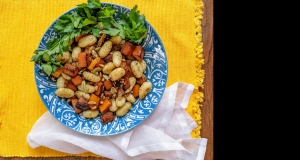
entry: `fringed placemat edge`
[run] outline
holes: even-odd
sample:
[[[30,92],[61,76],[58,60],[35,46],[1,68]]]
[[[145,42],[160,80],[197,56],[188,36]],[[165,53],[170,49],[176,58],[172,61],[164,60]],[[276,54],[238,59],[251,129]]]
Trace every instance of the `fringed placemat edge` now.
[[[199,138],[201,137],[200,130],[202,126],[201,125],[201,107],[204,105],[202,104],[204,97],[204,93],[200,91],[204,88],[204,83],[203,85],[204,80],[205,72],[202,67],[203,67],[204,63],[203,52],[202,31],[202,26],[201,28],[202,23],[203,15],[204,4],[203,4],[202,0],[195,0],[195,15],[194,19],[195,29],[195,52],[196,60],[195,64],[196,70],[196,74],[194,88],[195,88],[190,101],[188,108],[192,109],[188,111],[198,125],[191,133],[192,138]]]

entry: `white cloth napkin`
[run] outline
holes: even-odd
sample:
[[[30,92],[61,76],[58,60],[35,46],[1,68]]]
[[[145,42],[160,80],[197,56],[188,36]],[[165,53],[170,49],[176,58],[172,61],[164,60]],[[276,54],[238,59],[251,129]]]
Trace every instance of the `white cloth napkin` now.
[[[27,136],[27,141],[32,149],[40,146],[44,146],[58,151],[73,154],[78,154],[86,152],[91,152],[97,155],[112,159],[133,160],[170,159],[175,160],[179,159],[190,160],[203,160],[205,154],[207,142],[207,138],[192,138],[190,134],[191,132],[197,125],[193,119],[185,110],[191,95],[194,89],[193,85],[181,82],[177,82],[165,89],[163,96],[158,106],[146,120],[136,127],[123,133],[111,136],[101,137],[85,135],[69,129],[59,122],[48,112],[44,113],[36,122]]]

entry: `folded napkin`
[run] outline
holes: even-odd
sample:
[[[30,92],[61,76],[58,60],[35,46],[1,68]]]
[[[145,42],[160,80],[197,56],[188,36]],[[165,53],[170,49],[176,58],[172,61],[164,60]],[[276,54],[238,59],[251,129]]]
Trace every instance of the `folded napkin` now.
[[[116,135],[104,137],[85,135],[72,130],[62,124],[52,116],[50,112],[44,113],[36,122],[27,136],[27,141],[32,149],[40,146],[44,146],[55,150],[71,154],[78,154],[86,152],[91,152],[97,155],[113,159],[131,160],[150,159],[179,159],[200,160],[204,159],[206,149],[207,139],[205,138],[192,138],[190,132],[197,127],[197,123],[193,119],[185,110],[188,104],[191,95],[194,89],[193,85],[181,82],[177,82],[167,88],[166,88],[162,98],[156,109],[153,112],[146,120],[136,127],[123,133]]]

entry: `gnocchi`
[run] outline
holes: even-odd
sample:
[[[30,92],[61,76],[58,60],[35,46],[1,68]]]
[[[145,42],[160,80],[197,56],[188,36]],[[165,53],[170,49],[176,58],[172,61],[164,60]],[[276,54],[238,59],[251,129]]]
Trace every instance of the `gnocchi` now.
[[[112,61],[115,66],[118,67],[121,65],[122,59],[122,53],[119,51],[114,51],[113,54]]]
[[[111,110],[109,111],[115,112],[118,108],[117,104],[116,106],[116,101],[117,100],[113,99],[111,100],[112,104],[109,109]]]
[[[116,66],[115,66],[113,62],[109,62],[105,65],[104,66],[102,70],[104,74],[110,74],[111,71],[112,73],[113,68],[114,70]]]
[[[83,116],[87,118],[94,118],[98,116],[99,114],[99,110],[87,110],[83,111]]]
[[[100,77],[90,72],[86,71],[83,72],[83,77],[87,80],[93,82],[99,82],[100,81]]]
[[[132,95],[134,94],[128,94],[128,96],[126,98],[127,101],[133,104],[133,102],[134,104],[136,100],[134,96]]]
[[[152,87],[152,83],[148,82],[145,82],[140,86],[139,91],[139,99],[142,99],[140,100],[144,99],[145,96],[151,91]]]
[[[66,51],[61,54],[63,55],[59,54],[56,58],[56,61],[61,61],[62,64],[67,63],[65,62],[69,61],[70,57],[70,52],[68,51]]]
[[[115,69],[109,73],[109,77],[111,81],[115,81],[118,80],[125,75],[125,70],[122,68],[117,68]]]
[[[120,44],[122,40],[121,36],[117,35],[116,36],[112,36],[109,40],[114,44]]]
[[[73,90],[68,88],[58,88],[55,92],[55,93],[58,97],[65,98],[70,98],[74,96],[75,94]]]
[[[120,97],[116,98],[115,102],[116,100],[116,105],[117,107],[121,107],[125,104],[126,100],[125,97]]]
[[[60,62],[65,62],[66,71],[63,71],[57,79],[56,84],[57,88],[55,93],[58,97],[67,98],[77,114],[81,114],[87,119],[99,117],[104,124],[108,123],[113,120],[115,116],[121,117],[127,114],[138,98],[141,100],[151,91],[152,87],[151,82],[148,82],[144,75],[147,65],[144,60],[141,61],[132,56],[125,55],[121,50],[124,43],[133,43],[124,40],[119,36],[110,36],[102,34],[99,39],[91,34],[88,35],[81,38],[73,44],[74,47],[68,52],[64,52],[63,56],[57,58]],[[139,89],[133,89],[135,85],[140,85]],[[71,63],[72,67],[68,67]],[[78,70],[75,72],[72,70]],[[67,72],[73,72],[71,74]]]
[[[78,45],[80,48],[84,48],[90,46],[91,46],[97,42],[97,38],[93,35],[90,34],[90,35],[85,36],[81,38],[80,39],[78,43]]]
[[[135,60],[133,60],[130,65],[130,66],[132,70],[132,72],[136,78],[140,78],[141,77],[143,73],[143,69],[142,66],[139,61]]]
[[[118,108],[117,112],[116,110],[116,115],[120,117],[121,117],[128,113],[129,110],[131,109],[132,105],[130,102],[126,102],[122,107]]]
[[[95,92],[95,87],[89,84],[87,84],[81,83],[81,84],[77,86],[78,90],[82,91],[86,93],[91,93]]]
[[[57,84],[57,88],[64,88],[65,84],[65,79],[61,76],[57,79],[56,86]]]
[[[91,99],[90,98],[90,95],[82,91],[76,91],[75,94],[78,99],[81,97],[82,97],[87,100]]]
[[[78,54],[83,51],[81,49],[79,46],[77,46],[73,48],[71,56],[73,61],[76,62],[78,61]]]
[[[98,53],[101,58],[103,58],[107,56],[110,52],[112,48],[112,42],[110,41],[106,41],[100,49]]]
[[[133,87],[136,83],[136,78],[134,77],[130,77],[129,80],[130,87],[124,92],[127,93],[131,92]]]

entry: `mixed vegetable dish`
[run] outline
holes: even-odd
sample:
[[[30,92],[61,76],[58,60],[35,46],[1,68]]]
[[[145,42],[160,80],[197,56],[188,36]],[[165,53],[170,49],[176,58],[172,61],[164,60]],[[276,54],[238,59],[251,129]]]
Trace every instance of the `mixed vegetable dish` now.
[[[101,5],[100,0],[88,0],[88,3],[84,3],[77,6],[72,14],[65,14],[60,17],[54,25],[54,30],[59,36],[59,38],[51,38],[47,43],[47,48],[44,50],[35,50],[33,55],[30,61],[40,64],[43,72],[48,76],[55,80],[57,88],[55,93],[58,97],[66,99],[68,103],[72,106],[77,114],[81,114],[87,118],[93,118],[100,117],[104,125],[114,120],[116,116],[121,117],[127,114],[137,99],[143,100],[147,94],[152,90],[152,84],[148,80],[144,74],[147,66],[144,60],[144,49],[141,44],[142,40],[146,38],[147,33],[147,29],[145,25],[145,16],[139,13],[136,5],[132,8],[128,14],[120,13],[118,21],[114,18],[115,10],[111,5]]]

